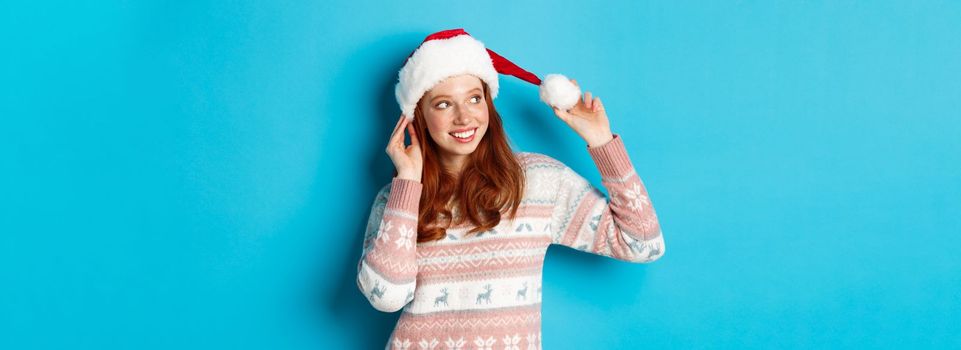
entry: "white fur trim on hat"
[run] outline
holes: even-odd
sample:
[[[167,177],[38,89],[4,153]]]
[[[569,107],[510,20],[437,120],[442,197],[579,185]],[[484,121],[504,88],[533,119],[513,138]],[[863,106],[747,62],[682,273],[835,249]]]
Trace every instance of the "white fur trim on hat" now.
[[[398,82],[395,87],[395,95],[404,115],[410,119],[414,119],[414,110],[421,97],[436,84],[449,77],[464,74],[471,74],[483,80],[488,85],[492,99],[497,96],[498,88],[498,73],[495,69],[484,45],[479,41],[468,35],[460,35],[449,38],[425,41],[409,58],[398,74]]]

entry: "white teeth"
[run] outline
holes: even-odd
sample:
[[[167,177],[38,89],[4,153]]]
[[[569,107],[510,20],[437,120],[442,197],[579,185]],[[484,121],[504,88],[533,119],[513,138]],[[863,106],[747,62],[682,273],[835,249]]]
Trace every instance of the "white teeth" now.
[[[471,136],[475,133],[476,129],[473,129],[468,131],[459,133],[452,133],[453,136],[460,138],[467,138]]]

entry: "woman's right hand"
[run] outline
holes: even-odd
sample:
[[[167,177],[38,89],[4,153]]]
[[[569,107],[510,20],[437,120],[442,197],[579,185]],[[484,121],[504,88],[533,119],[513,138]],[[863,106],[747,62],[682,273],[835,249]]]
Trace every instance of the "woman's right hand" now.
[[[406,179],[420,182],[423,171],[423,158],[419,140],[413,126],[404,115],[401,115],[391,135],[386,151],[397,169],[397,178]],[[405,146],[405,141],[404,134],[405,128],[411,139],[411,145]]]

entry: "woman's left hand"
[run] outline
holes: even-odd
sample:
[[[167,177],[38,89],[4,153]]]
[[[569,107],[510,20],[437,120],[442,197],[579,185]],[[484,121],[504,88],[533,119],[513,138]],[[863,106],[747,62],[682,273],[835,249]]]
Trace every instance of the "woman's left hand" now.
[[[567,111],[552,106],[555,115],[566,123],[587,142],[588,147],[596,147],[605,144],[614,138],[611,131],[608,118],[600,98],[592,96],[589,91],[584,94],[583,98],[579,99],[576,105]],[[571,82],[577,85],[577,81],[571,78]]]

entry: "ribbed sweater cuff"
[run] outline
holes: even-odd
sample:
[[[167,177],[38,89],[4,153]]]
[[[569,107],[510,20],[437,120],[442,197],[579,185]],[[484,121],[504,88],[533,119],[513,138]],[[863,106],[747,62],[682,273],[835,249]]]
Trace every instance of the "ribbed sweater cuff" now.
[[[622,139],[619,134],[615,133],[613,139],[605,144],[595,147],[591,147],[587,146],[588,151],[603,177],[621,177],[628,174],[633,170],[633,166],[628,155]]]
[[[388,208],[405,211],[416,215],[418,212],[421,193],[424,184],[417,181],[393,177],[391,187],[386,206]]]

